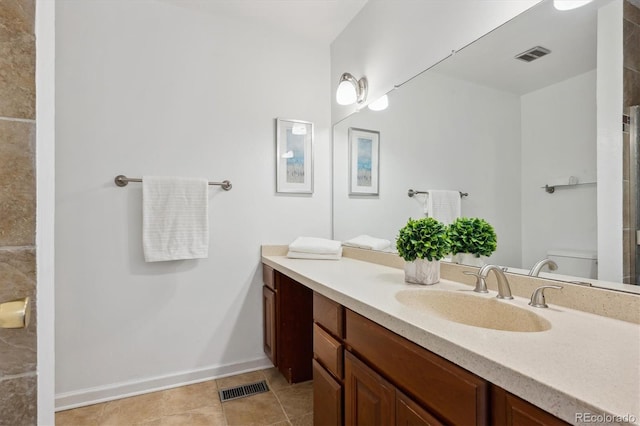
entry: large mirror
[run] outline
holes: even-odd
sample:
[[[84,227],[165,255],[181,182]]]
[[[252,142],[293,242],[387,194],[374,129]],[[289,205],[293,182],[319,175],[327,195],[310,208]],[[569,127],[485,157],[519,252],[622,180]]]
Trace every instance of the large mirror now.
[[[498,236],[498,248],[487,262],[508,267],[510,272],[527,273],[536,262],[549,256],[583,259],[576,268],[559,267],[552,276],[545,272],[539,275],[576,282],[597,277],[596,156],[596,53],[598,8],[610,2],[598,0],[590,5],[568,12],[558,12],[549,0],[539,4],[390,92],[388,109],[376,112],[365,108],[334,125],[333,145],[333,238],[344,241],[364,234],[393,242],[407,219],[425,216],[425,195],[408,196],[408,189],[423,191],[441,189],[460,191],[469,194],[461,200],[462,216],[483,218],[493,225]],[[375,195],[354,195],[349,192],[350,170],[350,128],[379,132],[379,192]],[[551,52],[530,62],[513,57],[538,46]],[[555,186],[552,194],[544,186]]]

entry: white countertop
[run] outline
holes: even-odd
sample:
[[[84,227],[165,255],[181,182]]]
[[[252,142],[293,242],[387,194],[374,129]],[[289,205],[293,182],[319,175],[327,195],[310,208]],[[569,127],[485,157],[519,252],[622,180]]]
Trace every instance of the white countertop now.
[[[376,322],[404,337],[551,413],[572,424],[630,424],[640,424],[640,325],[630,323],[549,304],[550,309],[530,308],[527,299],[517,297],[510,301],[499,301],[530,310],[547,319],[553,325],[549,331],[531,333],[500,331],[459,324],[402,304],[394,297],[398,291],[406,289],[468,291],[470,286],[443,279],[432,287],[404,283],[404,272],[398,269],[343,257],[337,261],[289,259],[284,256],[266,256],[262,257],[263,262],[315,291]],[[576,413],[586,413],[590,416],[606,416],[598,421],[597,417],[576,418]],[[485,295],[470,293],[479,297],[495,297],[495,291]]]

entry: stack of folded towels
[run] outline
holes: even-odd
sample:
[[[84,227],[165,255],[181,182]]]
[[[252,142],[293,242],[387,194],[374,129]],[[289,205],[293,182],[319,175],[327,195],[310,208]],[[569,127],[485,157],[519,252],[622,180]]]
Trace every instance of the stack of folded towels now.
[[[346,246],[372,250],[377,250],[381,251],[389,249],[391,243],[389,240],[368,236],[370,235],[361,235],[354,238],[344,241],[342,245]]]
[[[299,237],[289,245],[288,258],[307,259],[332,260],[340,260],[342,253],[342,249],[341,242],[327,239],[312,237]]]

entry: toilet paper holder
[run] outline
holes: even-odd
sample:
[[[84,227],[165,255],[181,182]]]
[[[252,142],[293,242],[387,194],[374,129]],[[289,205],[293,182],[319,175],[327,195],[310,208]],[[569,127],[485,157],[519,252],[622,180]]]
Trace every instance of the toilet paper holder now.
[[[10,301],[2,303],[0,303],[0,328],[25,328],[29,325],[30,319],[30,297],[25,297],[20,299]]]

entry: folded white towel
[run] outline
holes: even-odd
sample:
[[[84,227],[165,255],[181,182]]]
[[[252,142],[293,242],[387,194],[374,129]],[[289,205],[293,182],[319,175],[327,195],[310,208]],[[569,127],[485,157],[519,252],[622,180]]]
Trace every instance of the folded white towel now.
[[[324,260],[339,260],[343,254],[341,248],[338,253],[332,254],[324,254],[312,253],[298,252],[290,250],[288,251],[287,256],[289,258],[303,259]]]
[[[447,225],[451,224],[455,219],[460,217],[461,213],[461,197],[459,191],[441,190],[429,190],[426,203],[426,212],[427,216],[431,217]]]
[[[389,240],[373,237],[366,235],[361,235],[354,238],[347,240],[342,243],[343,246],[347,246],[360,248],[374,250],[384,250],[388,248],[391,244]]]
[[[337,254],[341,252],[341,242],[322,238],[310,237],[299,237],[289,245],[289,250],[296,252],[320,254]]]
[[[143,176],[143,245],[145,261],[150,262],[184,259],[207,258],[208,254],[209,231],[208,222],[208,179],[169,177]]]

